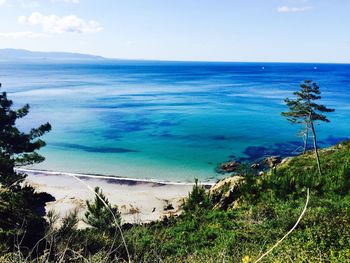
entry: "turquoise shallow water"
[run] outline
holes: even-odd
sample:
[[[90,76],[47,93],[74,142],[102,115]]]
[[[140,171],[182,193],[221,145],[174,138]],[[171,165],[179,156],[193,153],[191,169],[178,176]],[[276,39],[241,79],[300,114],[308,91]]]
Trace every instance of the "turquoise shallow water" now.
[[[30,115],[18,123],[24,130],[49,120],[53,127],[52,132],[45,137],[48,145],[42,152],[46,161],[31,168],[70,172],[87,173],[177,181],[193,181],[193,177],[203,180],[213,180],[219,177],[214,170],[218,163],[234,158],[248,160],[253,160],[264,155],[276,154],[287,155],[297,152],[302,140],[296,136],[299,127],[291,125],[279,115],[285,108],[282,98],[289,97],[303,79],[312,79],[318,82],[322,90],[325,104],[337,110],[329,115],[331,123],[317,126],[321,146],[327,146],[350,136],[350,65],[332,64],[228,63],[157,62],[115,61],[98,61],[93,63],[52,63],[48,62],[0,63],[0,80],[17,106],[28,102],[32,106]]]

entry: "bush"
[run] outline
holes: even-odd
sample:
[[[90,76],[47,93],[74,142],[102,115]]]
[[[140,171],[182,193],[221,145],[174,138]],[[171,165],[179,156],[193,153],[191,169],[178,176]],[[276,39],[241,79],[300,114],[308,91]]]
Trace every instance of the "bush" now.
[[[211,209],[213,206],[210,200],[210,198],[204,187],[198,183],[198,179],[195,179],[195,183],[192,190],[189,194],[188,198],[183,203],[182,207],[185,213],[196,213],[209,209]]]
[[[120,213],[117,206],[112,207],[107,199],[99,188],[100,187],[95,187],[95,198],[93,203],[86,201],[87,207],[87,211],[85,214],[85,218],[84,222],[95,228],[104,232],[104,233],[119,232],[119,230],[115,231],[120,226],[121,222],[121,218]]]

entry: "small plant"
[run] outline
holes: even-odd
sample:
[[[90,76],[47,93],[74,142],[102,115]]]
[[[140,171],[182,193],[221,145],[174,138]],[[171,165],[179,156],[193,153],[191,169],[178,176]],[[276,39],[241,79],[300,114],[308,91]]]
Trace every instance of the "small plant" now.
[[[68,236],[72,231],[76,230],[78,222],[79,222],[78,215],[78,211],[75,209],[65,216],[62,220],[62,224],[59,230],[60,235],[63,236]]]
[[[207,193],[204,187],[198,183],[198,179],[195,179],[195,183],[191,192],[190,192],[188,197],[182,206],[183,210],[187,213],[198,212],[202,210],[210,209],[212,208],[212,204],[210,201],[209,195]]]
[[[121,216],[117,206],[111,206],[108,200],[102,192],[102,191],[99,187],[95,187],[95,198],[93,202],[88,201],[86,202],[87,206],[87,211],[85,214],[85,218],[83,221],[91,226],[100,230],[107,233],[115,230],[117,226],[121,224]]]

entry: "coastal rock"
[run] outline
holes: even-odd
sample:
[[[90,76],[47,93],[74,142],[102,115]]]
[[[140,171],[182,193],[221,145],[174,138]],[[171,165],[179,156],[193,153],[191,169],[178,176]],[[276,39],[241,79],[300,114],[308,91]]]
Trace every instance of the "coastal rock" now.
[[[215,205],[214,208],[218,208],[226,210],[229,206],[234,206],[235,198],[235,193],[239,186],[241,186],[244,182],[244,177],[240,176],[234,176],[222,180],[220,181],[210,188],[209,193],[210,197]]]
[[[221,172],[228,173],[236,171],[237,168],[239,167],[240,163],[236,161],[232,160],[234,161],[231,161],[220,164],[217,170],[219,171],[217,172]]]
[[[272,157],[268,157],[264,159],[263,163],[269,166],[269,167],[273,167],[281,163],[281,157],[279,156],[270,156]]]

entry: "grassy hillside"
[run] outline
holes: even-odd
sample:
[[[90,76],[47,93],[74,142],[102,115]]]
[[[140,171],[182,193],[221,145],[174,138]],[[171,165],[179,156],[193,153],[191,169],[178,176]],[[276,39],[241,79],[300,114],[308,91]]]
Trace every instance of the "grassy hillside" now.
[[[349,193],[350,185],[350,141],[320,151],[324,176],[319,176],[316,167],[316,163],[312,152],[288,160],[274,169],[259,177],[248,172],[245,176],[245,182],[235,189],[235,198],[226,211],[213,208],[215,203],[210,207],[202,201],[205,206],[201,210],[199,205],[178,218],[174,218],[148,226],[139,226],[132,229],[128,233],[130,242],[137,240],[134,252],[138,261],[152,262],[157,254],[165,262],[215,262],[224,260],[230,262],[253,262],[260,254],[268,249],[292,227],[298,218],[304,206],[307,188],[310,187],[311,194],[309,206],[305,215],[298,227],[264,262],[350,262],[350,197]],[[230,189],[227,184],[222,186],[222,191],[226,192]],[[203,195],[202,200],[207,198]]]
[[[184,205],[184,211],[182,215],[146,225],[123,225],[126,248],[118,231],[105,232],[95,228],[77,230],[74,214],[66,218],[64,225],[59,229],[53,229],[49,224],[39,250],[25,254],[3,250],[1,262],[28,262],[32,259],[36,262],[109,262],[128,261],[128,253],[132,262],[253,262],[280,239],[296,222],[305,204],[306,190],[310,187],[310,202],[305,214],[295,231],[262,262],[350,262],[350,140],[332,147],[320,151],[323,175],[318,174],[315,160],[312,152],[286,160],[285,162],[259,176],[247,168],[241,178],[233,177],[222,182],[210,191],[206,191],[200,185],[196,185]]]

